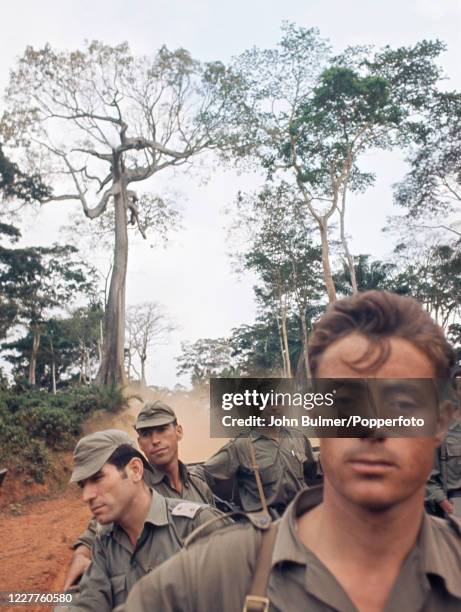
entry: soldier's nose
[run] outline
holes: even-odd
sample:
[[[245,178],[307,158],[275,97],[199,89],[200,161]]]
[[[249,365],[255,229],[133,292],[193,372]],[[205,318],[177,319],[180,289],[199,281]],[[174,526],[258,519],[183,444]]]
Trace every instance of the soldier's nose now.
[[[96,494],[95,489],[89,484],[85,484],[82,490],[82,497],[84,502],[87,503],[93,499],[95,499],[94,498]]]

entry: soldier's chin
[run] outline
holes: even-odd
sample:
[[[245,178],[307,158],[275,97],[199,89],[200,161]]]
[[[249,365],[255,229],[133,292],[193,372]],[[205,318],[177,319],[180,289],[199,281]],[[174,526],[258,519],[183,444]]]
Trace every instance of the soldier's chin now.
[[[387,487],[382,487],[378,485],[377,487],[369,486],[350,491],[346,496],[356,505],[367,511],[379,513],[387,511],[399,503],[401,499],[395,495],[395,491],[391,491],[387,490]]]

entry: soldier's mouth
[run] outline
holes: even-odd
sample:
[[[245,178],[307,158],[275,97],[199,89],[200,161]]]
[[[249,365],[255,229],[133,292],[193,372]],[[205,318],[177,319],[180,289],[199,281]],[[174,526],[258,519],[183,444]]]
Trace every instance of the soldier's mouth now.
[[[396,464],[390,461],[382,459],[377,459],[365,457],[358,457],[353,459],[348,462],[352,467],[355,471],[371,473],[378,473],[397,468]]]
[[[165,452],[169,449],[165,448],[160,448],[158,449],[153,449],[150,454],[155,456],[155,455],[164,453]]]

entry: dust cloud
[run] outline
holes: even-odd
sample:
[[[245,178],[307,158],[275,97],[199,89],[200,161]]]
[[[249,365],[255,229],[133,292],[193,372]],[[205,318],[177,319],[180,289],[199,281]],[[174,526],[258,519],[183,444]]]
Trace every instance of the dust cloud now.
[[[125,431],[136,441],[136,434],[133,427],[137,416],[145,403],[161,400],[173,408],[178,418],[178,423],[183,426],[184,435],[179,447],[179,458],[186,463],[190,463],[205,460],[226,443],[227,439],[219,438],[210,438],[209,399],[209,393],[207,389],[200,389],[187,392],[180,392],[158,391],[135,382],[125,388],[123,392],[128,401],[128,408],[115,415],[106,411],[95,413],[86,423],[84,427],[84,434],[108,428],[116,428]]]

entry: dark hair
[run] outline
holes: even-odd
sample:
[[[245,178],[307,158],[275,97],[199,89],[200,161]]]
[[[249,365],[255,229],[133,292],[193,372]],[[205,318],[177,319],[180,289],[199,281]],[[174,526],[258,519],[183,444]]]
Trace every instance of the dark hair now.
[[[455,362],[455,353],[446,339],[442,330],[416,300],[388,292],[372,290],[354,295],[331,303],[326,312],[314,326],[309,342],[309,363],[312,375],[316,376],[322,354],[334,342],[352,333],[359,333],[366,337],[370,344],[366,352],[358,359],[349,364],[360,372],[360,363],[365,362],[377,352],[377,355],[370,366],[378,367],[386,361],[390,354],[389,338],[395,336],[407,340],[425,353],[434,366],[437,378],[449,379],[451,370]]]
[[[147,462],[144,456],[135,448],[129,444],[122,444],[114,451],[108,459],[107,463],[114,465],[119,471],[122,471],[130,461],[132,459],[136,457],[142,460],[144,467],[149,467]]]

